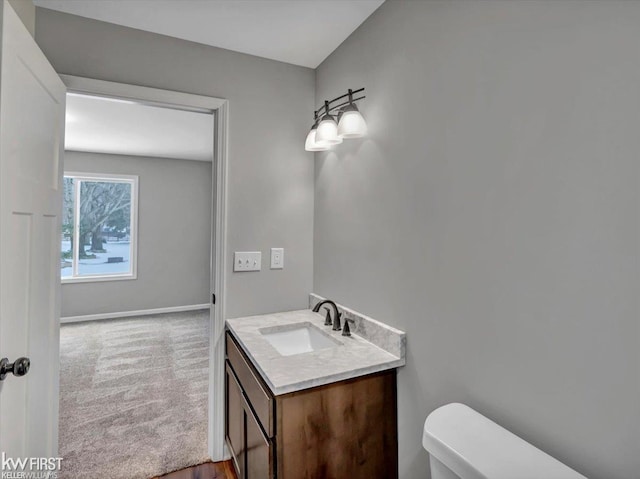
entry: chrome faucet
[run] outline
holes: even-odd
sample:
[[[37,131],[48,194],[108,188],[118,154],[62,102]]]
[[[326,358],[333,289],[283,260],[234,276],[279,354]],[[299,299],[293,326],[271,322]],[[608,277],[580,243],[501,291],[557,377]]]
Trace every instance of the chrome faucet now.
[[[334,318],[332,322],[333,325],[332,330],[337,331],[341,330],[341,321],[340,323],[341,314],[338,309],[337,305],[331,300],[323,300],[314,306],[313,312],[319,312],[320,308],[325,304],[332,306],[334,310]],[[329,322],[325,322],[326,325]]]

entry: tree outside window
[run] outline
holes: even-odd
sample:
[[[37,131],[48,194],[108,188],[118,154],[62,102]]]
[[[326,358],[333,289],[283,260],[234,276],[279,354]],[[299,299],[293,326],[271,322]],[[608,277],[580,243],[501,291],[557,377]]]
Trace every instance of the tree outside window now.
[[[68,173],[64,178],[61,254],[61,276],[63,281],[121,279],[130,279],[135,276],[135,226],[137,194],[137,176],[72,174]]]

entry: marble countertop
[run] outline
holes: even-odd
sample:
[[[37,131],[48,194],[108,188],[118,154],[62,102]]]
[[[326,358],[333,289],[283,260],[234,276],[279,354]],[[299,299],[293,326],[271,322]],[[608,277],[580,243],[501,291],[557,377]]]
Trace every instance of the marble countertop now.
[[[352,332],[352,336],[342,336],[341,331],[333,331],[330,326],[324,326],[324,316],[309,310],[292,311],[231,319],[227,319],[227,326],[253,364],[260,373],[274,395],[280,395],[403,366],[405,364],[404,347],[398,351],[401,355],[395,355]],[[329,335],[338,346],[283,357],[267,340],[260,331],[266,328],[279,328],[288,329],[288,325],[307,322]],[[400,343],[404,346],[404,332],[382,325],[388,329],[388,334],[400,336]]]

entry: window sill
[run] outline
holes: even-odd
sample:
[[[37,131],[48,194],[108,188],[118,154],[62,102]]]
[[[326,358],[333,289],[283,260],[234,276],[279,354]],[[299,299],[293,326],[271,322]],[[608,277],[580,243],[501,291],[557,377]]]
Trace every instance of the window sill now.
[[[116,281],[127,280],[137,280],[137,274],[126,274],[124,275],[113,275],[93,276],[89,276],[70,278],[62,278],[60,283],[65,284],[83,283],[94,282]]]

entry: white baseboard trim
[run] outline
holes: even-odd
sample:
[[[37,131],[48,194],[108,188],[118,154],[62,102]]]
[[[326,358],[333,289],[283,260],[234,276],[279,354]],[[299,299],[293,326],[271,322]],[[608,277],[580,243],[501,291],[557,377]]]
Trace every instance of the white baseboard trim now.
[[[165,313],[169,313],[201,310],[210,308],[210,304],[198,304],[194,305],[190,305],[160,308],[132,311],[93,314],[89,315],[62,317],[60,319],[60,324],[79,322],[98,320],[121,318],[136,316],[152,315]]]

